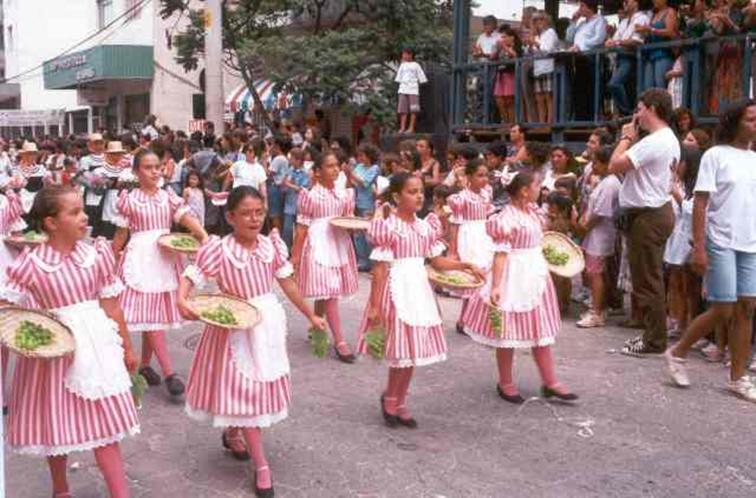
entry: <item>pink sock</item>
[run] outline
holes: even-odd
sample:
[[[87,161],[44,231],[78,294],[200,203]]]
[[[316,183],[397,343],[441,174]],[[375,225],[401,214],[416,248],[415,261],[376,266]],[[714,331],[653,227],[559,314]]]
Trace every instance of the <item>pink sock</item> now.
[[[149,332],[142,332],[141,358],[141,367],[145,367],[149,366],[153,355],[153,349],[150,338]]]
[[[333,336],[335,344],[333,345],[337,346],[344,341],[338,305],[338,299],[332,299],[324,300],[325,315]]]
[[[272,485],[271,473],[264,452],[262,437],[262,433],[260,428],[244,428],[243,431],[251,457],[255,465],[256,477],[256,484],[262,489],[270,488]]]
[[[499,375],[499,385],[503,392],[508,395],[511,396],[518,394],[518,388],[514,385],[513,376],[514,350],[513,348],[497,348],[496,351],[497,366]]]
[[[406,404],[408,391],[413,375],[414,371],[413,367],[400,369],[401,375],[398,398],[398,411],[400,415],[404,414],[404,418],[409,418],[409,411]]]
[[[394,415],[397,413],[398,403],[402,381],[403,371],[405,369],[393,368],[388,368],[388,379],[387,386],[383,394],[384,408],[387,413]]]
[[[542,347],[533,347],[532,350],[533,356],[539,370],[544,385],[548,387],[555,387],[558,383],[555,370],[555,363],[552,350],[550,346],[544,346]]]
[[[96,448],[94,451],[96,461],[105,479],[111,498],[128,498],[129,494],[123,460],[118,442],[102,447]]]
[[[144,333],[148,336],[148,342],[150,343],[151,347],[155,354],[162,370],[164,378],[173,374],[172,366],[169,355],[164,331],[152,331]]]
[[[67,479],[67,455],[62,455],[60,456],[55,456],[47,457],[47,460],[51,476],[53,488],[53,494],[63,494],[69,491]]]

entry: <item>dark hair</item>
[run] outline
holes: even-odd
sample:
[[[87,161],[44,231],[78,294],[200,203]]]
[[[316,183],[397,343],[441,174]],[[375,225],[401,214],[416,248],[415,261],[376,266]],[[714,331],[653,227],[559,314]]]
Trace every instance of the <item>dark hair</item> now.
[[[496,141],[491,143],[486,147],[486,151],[497,157],[502,158],[507,157],[508,153],[507,147],[505,143],[501,141]]]
[[[667,90],[659,88],[651,88],[646,90],[638,97],[638,101],[643,103],[646,107],[651,108],[653,107],[655,113],[658,118],[668,124],[670,124],[673,110],[671,96]]]
[[[572,175],[564,176],[556,179],[554,185],[555,189],[560,188],[567,189],[570,193],[570,197],[573,202],[577,199],[577,178]]]
[[[464,172],[466,176],[470,176],[474,175],[481,166],[485,167],[485,163],[481,159],[477,158],[470,161],[466,164]]]
[[[383,157],[382,161],[384,165],[395,164],[401,164],[401,158],[399,155],[392,153],[388,153],[383,155]]]
[[[705,130],[701,128],[694,128],[689,131],[690,134],[692,134],[698,143],[698,147],[703,151],[709,148],[711,144],[711,137],[709,133]]]
[[[274,142],[275,146],[281,150],[285,155],[290,150],[292,145],[291,140],[287,137],[279,135],[275,137]]]
[[[407,46],[403,46],[401,50],[401,52],[402,54],[407,53],[413,56],[414,58],[414,51],[411,47]]]
[[[149,155],[153,155],[159,160],[161,159],[155,152],[147,148],[139,148],[135,154],[133,158],[132,169],[134,170],[138,170],[141,162],[143,158]]]
[[[479,155],[477,150],[473,147],[469,145],[459,145],[454,149],[457,154],[462,157],[469,161],[478,158]]]
[[[426,136],[420,136],[416,141],[416,143],[422,141],[426,143],[432,154],[435,150],[435,147],[430,137]]]
[[[256,137],[250,140],[243,146],[242,151],[245,154],[251,151],[254,153],[257,158],[261,157],[265,149],[265,145],[262,139]]]
[[[749,99],[728,108],[720,117],[720,121],[717,130],[717,144],[731,144],[735,139],[737,135],[740,123],[748,108],[756,105],[756,101]]]
[[[593,161],[596,161],[605,164],[609,163],[613,152],[613,147],[608,145],[603,146],[598,148],[593,154]]]
[[[593,130],[589,135],[594,135],[598,137],[599,143],[601,145],[607,145],[611,144],[614,140],[614,136],[607,128],[603,127],[598,127]]]
[[[192,176],[196,176],[199,180],[197,188],[204,189],[204,181],[201,174],[195,169],[190,169],[187,171],[186,180],[186,185],[188,188],[189,184],[189,178]]]
[[[547,162],[550,152],[550,148],[547,143],[534,141],[527,141],[524,146],[530,160],[530,165],[534,168],[540,168],[543,164]]]
[[[37,192],[32,205],[29,215],[30,225],[32,229],[39,232],[44,231],[44,219],[47,217],[54,217],[59,213],[60,207],[60,198],[65,195],[72,193],[78,193],[78,191],[74,186],[52,185],[47,185]]]
[[[349,156],[352,152],[352,146],[351,142],[349,138],[345,136],[340,136],[333,139],[332,142],[336,142],[341,150]]]
[[[371,144],[367,143],[362,144],[358,147],[358,151],[364,154],[368,159],[370,163],[368,166],[372,166],[372,165],[377,163],[380,157],[380,152],[378,148]]]
[[[434,187],[433,192],[433,198],[438,197],[445,200],[453,193],[453,189],[447,185],[443,184],[439,184]]]
[[[697,147],[693,146],[683,146],[681,149],[681,154],[680,163],[685,162],[685,169],[681,178],[685,193],[686,198],[689,198],[693,196],[698,174],[703,151]]]
[[[556,206],[559,212],[564,215],[569,215],[571,211],[573,206],[573,202],[570,198],[563,195],[558,192],[551,192],[546,199],[546,204]]]
[[[411,170],[413,171],[417,170],[421,168],[421,161],[420,156],[416,149],[410,150],[404,150],[400,152],[400,156],[402,160],[408,160],[411,164]]]
[[[507,185],[506,190],[510,197],[514,198],[518,196],[521,189],[527,187],[531,185],[535,179],[535,174],[528,171],[521,171],[512,178],[511,182]]]
[[[331,150],[327,150],[327,151],[313,158],[313,162],[312,169],[314,171],[318,171],[322,168],[325,161],[328,156],[334,156],[339,161],[339,155],[335,151]]]
[[[300,160],[300,161],[304,160],[304,150],[300,147],[293,147],[289,152],[289,154],[290,158]]]
[[[400,194],[410,180],[414,178],[420,180],[416,175],[406,172],[401,172],[394,175],[392,175],[389,181],[389,185],[384,194],[384,201],[394,204],[393,198],[393,194]]]
[[[673,123],[675,130],[678,134],[682,131],[679,127],[679,121],[683,116],[687,115],[690,121],[690,128],[691,130],[696,127],[697,123],[694,115],[691,110],[685,107],[679,107],[673,111]]]
[[[499,33],[503,35],[510,36],[514,38],[514,49],[518,56],[522,55],[522,42],[520,38],[519,33],[508,24],[503,24],[499,29]]]
[[[264,203],[263,195],[255,188],[250,186],[240,186],[232,189],[227,199],[226,208],[226,212],[233,212],[245,198],[250,197],[257,199]]]
[[[497,18],[492,15],[488,15],[484,17],[482,21],[484,25],[488,24],[489,25],[493,24],[494,26],[499,23],[498,22]]]
[[[567,157],[567,161],[566,172],[576,172],[577,168],[577,164],[574,155],[572,151],[564,145],[559,144],[554,146],[550,150],[550,154],[556,151],[560,151]]]

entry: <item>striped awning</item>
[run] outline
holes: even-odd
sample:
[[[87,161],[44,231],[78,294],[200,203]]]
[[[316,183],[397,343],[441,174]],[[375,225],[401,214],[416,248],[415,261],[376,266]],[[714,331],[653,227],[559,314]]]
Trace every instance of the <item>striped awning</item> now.
[[[280,109],[301,106],[302,102],[301,96],[288,93],[284,91],[274,92],[274,83],[266,79],[259,79],[254,82],[254,86],[266,110]],[[251,92],[244,82],[229,94],[225,102],[226,108],[232,112],[244,111],[254,108],[254,100]]]

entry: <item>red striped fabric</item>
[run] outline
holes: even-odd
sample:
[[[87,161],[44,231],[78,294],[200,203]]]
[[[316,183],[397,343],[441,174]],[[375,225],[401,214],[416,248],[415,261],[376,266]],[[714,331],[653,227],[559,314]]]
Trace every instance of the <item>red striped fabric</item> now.
[[[447,204],[452,211],[452,215],[450,218],[450,223],[463,223],[464,221],[485,220],[493,210],[491,188],[482,189],[479,193],[474,192],[468,188],[465,189],[451,196],[447,200]]]
[[[16,193],[10,191],[0,196],[0,233],[5,235],[9,234],[13,226],[21,221],[21,217],[23,213],[23,208],[20,199]]]
[[[121,191],[116,205],[119,212],[128,222],[128,229],[132,232],[165,229],[169,229],[177,214],[189,211],[183,199],[170,189],[165,190],[161,189],[154,194],[150,195],[140,189],[135,189],[130,192]]]

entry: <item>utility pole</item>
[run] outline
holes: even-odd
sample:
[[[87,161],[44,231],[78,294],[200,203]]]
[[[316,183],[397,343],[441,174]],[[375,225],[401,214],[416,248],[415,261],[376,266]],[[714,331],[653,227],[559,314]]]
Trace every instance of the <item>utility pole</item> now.
[[[217,135],[223,134],[224,98],[222,80],[222,7],[221,0],[205,0],[205,103],[206,119],[214,124]]]

